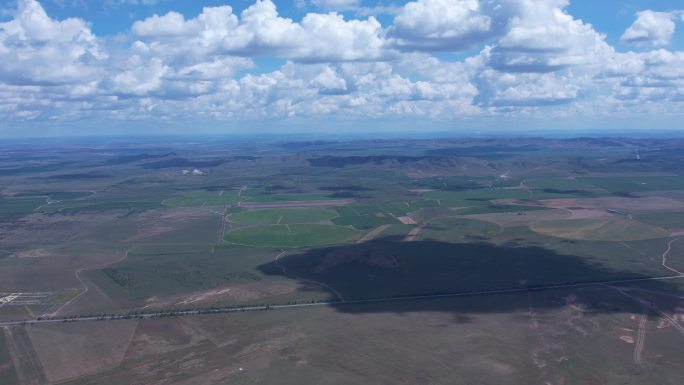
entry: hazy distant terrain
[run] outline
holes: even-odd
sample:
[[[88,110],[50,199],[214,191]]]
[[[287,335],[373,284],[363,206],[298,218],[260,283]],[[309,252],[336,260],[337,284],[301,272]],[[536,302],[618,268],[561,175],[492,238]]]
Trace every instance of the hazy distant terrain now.
[[[0,384],[197,384],[680,384],[684,370],[684,139],[577,138],[573,139],[520,138],[516,139],[468,139],[276,142],[208,140],[191,143],[155,140],[130,142],[84,141],[69,144],[16,142],[0,144],[0,357]]]

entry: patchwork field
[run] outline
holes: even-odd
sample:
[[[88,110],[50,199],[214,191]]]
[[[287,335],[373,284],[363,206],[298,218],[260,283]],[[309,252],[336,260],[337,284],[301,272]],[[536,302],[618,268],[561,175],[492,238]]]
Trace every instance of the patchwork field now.
[[[680,384],[684,369],[684,231],[684,142],[677,139],[479,139],[284,142],[202,141],[189,145],[171,142],[44,144],[14,160],[13,146],[0,145],[0,180],[0,385],[53,384],[457,384]],[[641,159],[631,159],[634,149],[640,149]]]

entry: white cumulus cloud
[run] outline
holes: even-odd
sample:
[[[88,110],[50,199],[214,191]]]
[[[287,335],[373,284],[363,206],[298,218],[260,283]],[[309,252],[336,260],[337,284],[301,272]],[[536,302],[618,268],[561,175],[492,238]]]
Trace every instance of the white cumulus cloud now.
[[[468,48],[490,36],[492,25],[491,17],[482,13],[479,0],[420,0],[407,3],[395,18],[394,24],[389,31],[389,36],[393,38],[396,46],[406,49],[448,51],[460,51]]]
[[[277,56],[287,59],[305,62],[346,61],[362,61],[377,60],[386,55],[381,24],[373,17],[363,20],[345,20],[342,15],[335,13],[309,13],[299,22],[279,16],[276,6],[271,0],[259,0],[254,4],[247,8],[238,16],[232,13],[231,7],[207,8],[196,18],[187,20],[180,14],[172,12],[162,16],[154,16],[134,24],[133,32],[151,44],[163,50],[176,50],[186,48],[191,51],[199,48],[214,54],[226,54],[249,57],[263,55]]]
[[[80,19],[72,18],[61,21],[51,20],[36,0],[19,0],[17,9],[13,19],[0,24],[0,80],[9,84],[52,84],[75,83],[90,79],[102,71],[100,62],[107,57],[86,22]]]
[[[605,56],[611,54],[612,49],[605,41],[604,36],[596,32],[591,25],[574,18],[564,10],[569,1],[564,0],[534,1],[530,0],[519,0],[514,15],[510,19],[508,32],[493,46],[489,60],[490,65],[498,70],[510,72],[535,72],[540,73],[557,71],[570,66],[601,64]]]
[[[650,10],[646,10],[637,13],[637,18],[631,26],[625,31],[621,37],[621,42],[630,44],[660,46],[669,44],[672,36],[675,31],[674,13],[666,12],[655,12]]]
[[[75,18],[60,20],[50,17],[36,0],[19,0],[9,19],[0,23],[0,113],[5,118],[0,125],[15,121],[106,120],[160,120],[191,119],[224,120],[326,117],[353,119],[411,117],[450,119],[492,116],[567,116],[599,114],[654,113],[684,116],[684,52],[665,49],[620,52],[589,24],[571,15],[566,0],[416,0],[393,6],[397,16],[383,25],[369,11],[385,7],[364,8],[359,0],[307,1],[317,9],[295,20],[281,16],[272,0],[257,0],[238,14],[230,5],[204,8],[197,16],[171,12],[132,22],[131,28],[115,37],[97,37],[86,20]],[[659,45],[669,41],[675,28],[670,25],[681,13],[663,14],[644,10],[623,37],[624,42]],[[353,7],[355,11],[341,14],[333,10]]]

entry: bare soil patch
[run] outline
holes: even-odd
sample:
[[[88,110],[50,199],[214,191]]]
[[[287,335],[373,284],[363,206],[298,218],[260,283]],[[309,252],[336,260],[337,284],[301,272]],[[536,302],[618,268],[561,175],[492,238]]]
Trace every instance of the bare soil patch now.
[[[591,209],[586,209],[581,208],[577,209],[567,209],[570,213],[569,219],[587,219],[607,217],[616,215],[605,210]]]
[[[411,225],[415,225],[417,224],[415,220],[408,216],[402,216],[396,218],[403,224]]]
[[[21,258],[34,258],[45,257],[50,255],[50,253],[47,249],[43,248],[38,248],[36,249],[28,250],[26,251],[18,252],[12,255],[12,257]]]
[[[414,241],[420,233],[424,228],[424,226],[417,226],[411,230],[403,240],[405,242],[407,242]]]
[[[264,298],[288,294],[297,291],[299,285],[295,282],[269,283],[258,282],[258,283],[241,284],[209,290],[202,291],[171,298],[158,298],[154,297],[147,300],[147,304],[146,308],[177,306],[183,307],[201,304],[251,301]]]
[[[388,224],[386,224],[378,227],[369,232],[357,241],[357,243],[361,243],[368,242],[374,239],[390,226],[392,226]]]
[[[261,355],[267,355],[269,356],[277,352],[293,346],[298,342],[306,337],[303,333],[286,333],[286,334],[275,336],[267,340],[251,344],[247,346],[232,357],[239,359]]]
[[[59,243],[71,238],[96,224],[110,220],[116,217],[119,213],[96,213],[70,214],[54,213],[50,214],[36,213],[25,216],[18,220],[10,222],[4,222],[0,223],[0,243],[24,245],[28,242],[42,244]]]
[[[174,208],[176,209],[150,210],[140,213],[137,217],[139,225],[136,232],[129,238],[122,240],[122,242],[132,242],[179,230],[179,226],[186,223],[191,224],[208,217],[217,215],[206,210],[199,210],[196,208]]]
[[[153,224],[151,226],[138,229],[135,235],[126,239],[122,240],[122,242],[131,242],[139,240],[177,230],[175,227]]]
[[[634,344],[634,342],[635,342],[633,337],[626,335],[622,335],[618,338],[621,340],[629,344]]]

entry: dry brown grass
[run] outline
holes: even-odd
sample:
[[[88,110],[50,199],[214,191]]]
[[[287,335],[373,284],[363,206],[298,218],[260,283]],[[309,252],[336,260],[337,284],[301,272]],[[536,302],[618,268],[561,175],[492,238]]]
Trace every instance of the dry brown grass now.
[[[541,234],[567,239],[601,241],[630,241],[663,238],[668,236],[669,234],[666,230],[655,226],[646,225],[636,221],[620,217],[613,217],[609,218],[583,219],[570,219],[555,221],[544,221],[536,222],[530,225],[530,229]]]
[[[564,198],[543,200],[537,201],[543,206],[555,208],[608,209],[630,211],[646,211],[669,210],[680,210],[684,209],[684,203],[675,199],[665,197],[653,196],[635,198],[616,197],[584,198],[579,199],[571,198]]]
[[[106,322],[89,322],[43,325],[34,326],[27,328],[32,343],[42,364],[47,379],[53,383],[94,373],[116,367],[122,360],[136,329],[138,321],[134,320],[118,321],[115,326]]]
[[[48,214],[36,213],[25,216],[17,221],[0,223],[0,242],[7,244],[16,244],[20,245],[31,244],[43,244],[60,243],[76,236],[81,232],[88,229],[97,224],[108,221],[116,217],[119,213],[89,213],[67,214],[58,213]]]
[[[55,291],[64,289],[81,288],[82,286],[75,276],[75,272],[79,269],[102,265],[108,262],[117,260],[122,254],[106,250],[96,253],[85,252],[81,254],[75,255],[67,251],[56,251],[52,254],[45,256],[34,255],[31,259],[30,268],[23,264],[6,264],[0,268],[0,290],[11,291]]]
[[[292,293],[297,291],[299,287],[296,282],[266,283],[253,283],[237,284],[231,286],[196,292],[179,296],[164,298],[152,297],[147,300],[146,309],[153,308],[193,306],[203,304],[250,301]]]
[[[518,213],[498,213],[476,214],[465,216],[464,217],[471,219],[475,219],[490,222],[498,225],[502,227],[526,226],[536,221],[565,219],[570,217],[570,214],[568,210],[556,209],[551,209],[547,210],[541,210],[524,212],[518,216]]]

